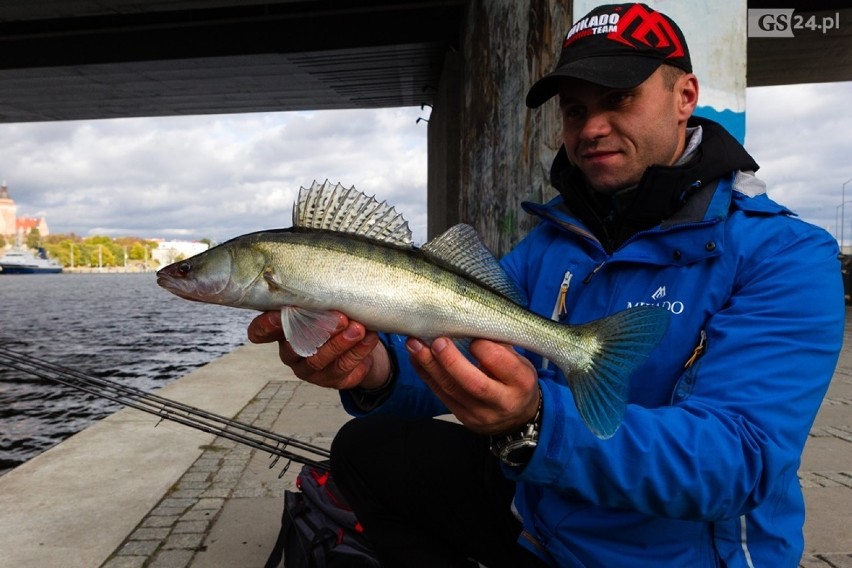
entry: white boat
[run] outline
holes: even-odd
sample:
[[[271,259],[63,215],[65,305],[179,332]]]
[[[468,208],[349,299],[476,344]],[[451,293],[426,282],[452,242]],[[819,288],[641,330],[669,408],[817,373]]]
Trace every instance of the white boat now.
[[[5,256],[0,259],[0,274],[53,274],[62,272],[62,267],[59,263],[52,259],[48,258],[44,250],[40,248],[37,256],[33,254],[28,250],[19,248],[15,248],[6,252]]]

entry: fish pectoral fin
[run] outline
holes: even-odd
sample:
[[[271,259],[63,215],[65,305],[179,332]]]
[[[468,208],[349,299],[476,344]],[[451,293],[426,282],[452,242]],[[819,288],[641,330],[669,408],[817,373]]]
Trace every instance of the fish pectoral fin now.
[[[337,328],[339,317],[338,313],[322,310],[314,310],[293,306],[284,306],[281,310],[281,320],[285,336],[295,352],[302,357],[307,357],[316,353],[318,348],[328,340]]]

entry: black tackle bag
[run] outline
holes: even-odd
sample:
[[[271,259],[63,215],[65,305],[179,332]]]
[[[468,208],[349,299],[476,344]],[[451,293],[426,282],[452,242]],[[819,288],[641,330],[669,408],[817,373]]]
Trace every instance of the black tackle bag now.
[[[363,528],[337,488],[328,470],[304,465],[296,480],[298,491],[285,491],[285,500],[280,533],[273,550],[264,568],[376,568],[381,568],[363,533]]]

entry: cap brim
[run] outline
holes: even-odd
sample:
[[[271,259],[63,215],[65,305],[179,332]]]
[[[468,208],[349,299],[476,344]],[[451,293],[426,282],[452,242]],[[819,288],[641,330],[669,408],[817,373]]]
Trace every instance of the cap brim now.
[[[530,108],[537,108],[558,93],[559,84],[562,79],[569,78],[579,79],[610,88],[627,89],[635,87],[643,82],[664,62],[657,58],[630,56],[600,56],[586,58],[561,66],[535,83],[528,92],[526,99],[526,105]]]

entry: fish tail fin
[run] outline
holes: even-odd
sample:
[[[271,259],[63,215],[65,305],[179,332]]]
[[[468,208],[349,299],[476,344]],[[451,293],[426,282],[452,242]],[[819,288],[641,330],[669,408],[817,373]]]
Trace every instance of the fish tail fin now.
[[[628,400],[630,375],[648,356],[662,338],[668,328],[669,314],[665,309],[654,306],[641,306],[620,312],[602,319],[573,327],[573,332],[580,334],[588,356],[585,364],[580,364],[576,357],[576,349],[570,357],[566,351],[565,356],[552,359],[565,372],[581,418],[596,436],[603,439],[612,437],[622,422]]]

